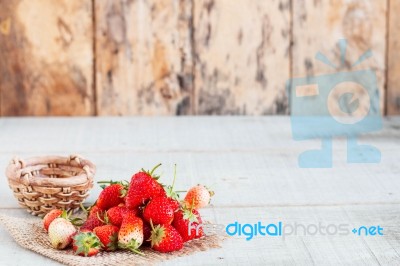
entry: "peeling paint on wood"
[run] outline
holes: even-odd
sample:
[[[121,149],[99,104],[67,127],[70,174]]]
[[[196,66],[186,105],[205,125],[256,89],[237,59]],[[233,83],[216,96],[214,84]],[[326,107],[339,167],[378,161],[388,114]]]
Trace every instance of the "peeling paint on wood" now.
[[[381,102],[381,110],[384,111],[385,85],[386,26],[387,1],[360,1],[344,0],[322,1],[302,1],[293,1],[293,47],[292,52],[293,56],[292,69],[293,77],[302,77],[333,73],[338,71],[319,61],[315,60],[315,55],[318,51],[327,56],[330,61],[336,66],[340,66],[340,52],[337,44],[339,39],[347,39],[348,43],[345,66],[339,69],[341,71],[350,71],[370,68],[376,72]],[[351,66],[367,49],[371,49],[373,53],[373,57],[353,68]]]
[[[184,115],[189,114],[212,115],[248,115],[289,114],[285,83],[292,74],[296,77],[325,74],[335,71],[313,58],[317,51],[323,52],[335,65],[339,60],[339,50],[336,42],[343,37],[349,39],[344,71],[371,68],[376,71],[381,99],[381,109],[391,115],[400,113],[400,20],[396,15],[400,10],[399,1],[333,0],[329,1],[257,0],[124,0],[42,1],[18,0],[12,1],[0,0],[0,115]],[[373,56],[352,70],[351,65],[367,49],[373,50]]]
[[[141,0],[133,1],[109,1],[96,1],[96,60],[97,106],[100,115],[163,115],[188,114],[192,113],[192,55],[190,22],[191,18],[191,1],[182,0],[154,1]]]
[[[214,115],[238,114],[243,115],[284,114],[288,112],[285,88],[285,82],[290,76],[289,48],[290,44],[290,1],[255,1],[239,0],[235,1],[225,0],[201,0],[194,2],[195,54],[195,94],[196,110],[197,114]]]
[[[387,85],[387,96],[386,100],[387,108],[387,115],[400,115],[400,18],[398,14],[400,13],[400,1],[391,0],[389,10],[388,37],[388,62]]]
[[[0,61],[1,114],[6,116],[23,115],[88,115],[93,114],[92,54],[92,25],[91,0],[77,1],[54,1],[50,0],[36,1],[24,0],[14,1],[0,0]]]

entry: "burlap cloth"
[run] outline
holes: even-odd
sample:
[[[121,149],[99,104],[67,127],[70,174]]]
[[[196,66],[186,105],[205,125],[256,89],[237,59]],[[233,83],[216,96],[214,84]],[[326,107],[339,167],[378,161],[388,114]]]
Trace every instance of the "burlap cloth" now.
[[[57,261],[66,265],[105,265],[109,266],[114,265],[143,265],[156,264],[163,261],[183,256],[187,256],[193,253],[219,247],[224,238],[216,235],[206,236],[200,239],[191,241],[185,244],[182,250],[175,252],[166,254],[155,252],[148,248],[142,249],[146,256],[141,256],[128,251],[102,252],[95,256],[91,257],[83,257],[74,255],[72,249],[66,250],[56,250],[52,248],[47,234],[43,228],[41,219],[37,217],[21,218],[0,214],[0,222],[20,246]]]

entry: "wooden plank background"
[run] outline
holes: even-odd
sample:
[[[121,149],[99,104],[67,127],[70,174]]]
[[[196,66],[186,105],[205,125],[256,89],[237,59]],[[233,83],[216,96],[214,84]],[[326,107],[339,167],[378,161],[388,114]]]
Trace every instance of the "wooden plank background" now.
[[[386,65],[386,27],[387,1],[352,1],[334,0],[332,1],[293,1],[293,37],[292,60],[292,71],[294,77],[313,76],[337,72],[338,70],[315,59],[316,52],[319,52],[326,56],[329,60],[342,71],[352,71],[369,68],[375,71],[378,81],[378,86],[380,98],[380,109],[384,112]],[[347,44],[345,62],[343,67],[341,67],[340,56],[340,50],[337,42],[341,39],[347,39]],[[373,52],[373,56],[355,67],[351,67],[361,55],[369,49]]]
[[[152,0],[122,1],[95,1],[96,35],[96,61],[97,107],[99,115],[164,115],[187,114],[191,113],[192,92],[191,45],[189,22],[191,18],[191,2],[171,0],[161,1]]]
[[[94,114],[93,97],[93,73],[92,63],[93,59],[92,40],[92,0],[75,1],[63,0],[59,1],[45,0],[22,0],[16,1],[0,0],[0,22],[1,26],[0,37],[0,67],[1,113],[6,116],[23,115],[89,115]]]
[[[400,114],[400,17],[397,15],[400,10],[400,1],[390,0],[389,18],[388,29],[388,55],[387,59],[388,61],[387,84],[387,93],[386,102],[387,114],[390,115]]]
[[[290,1],[279,1],[239,0],[235,1],[225,0],[216,1],[212,0],[195,1],[194,18],[195,75],[196,113],[205,115],[222,114],[249,114],[254,115],[287,113],[287,101],[284,84],[289,77],[290,63],[289,53],[290,39]]]
[[[400,10],[398,1],[325,0],[315,1],[271,0],[232,1],[226,0],[134,0],[105,1],[91,0],[78,1],[24,0],[11,1],[0,0],[0,116],[41,115],[245,115],[288,114],[290,110],[284,84],[289,78],[313,74],[329,73],[330,69],[314,59],[315,53],[320,51],[333,61],[338,58],[337,39],[347,38],[349,44],[347,66],[368,49],[373,50],[374,56],[359,67],[370,67],[377,72],[381,101],[381,109],[388,114],[400,114],[400,54],[399,49],[400,23],[396,15]]]

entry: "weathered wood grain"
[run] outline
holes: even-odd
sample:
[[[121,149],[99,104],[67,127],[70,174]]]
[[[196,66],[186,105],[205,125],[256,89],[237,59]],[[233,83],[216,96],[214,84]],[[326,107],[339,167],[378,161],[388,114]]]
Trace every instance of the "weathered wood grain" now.
[[[108,1],[95,1],[96,19],[96,63],[97,107],[100,115],[145,115],[190,114],[192,110],[191,98],[192,90],[192,57],[190,36],[191,30],[189,26],[191,18],[191,1],[184,0],[152,1],[139,0],[135,1]]]
[[[395,191],[400,191],[398,159],[400,155],[400,119],[385,119],[384,129],[376,134],[364,136],[360,139],[360,143],[372,145],[380,149],[382,153],[382,161],[378,164],[347,164],[346,159],[346,139],[338,139],[333,142],[333,168],[323,169],[303,169],[298,167],[297,159],[300,152],[320,147],[320,140],[298,141],[292,140],[289,117],[268,116],[266,117],[146,117],[80,118],[48,118],[0,119],[0,169],[5,169],[8,162],[13,156],[18,155],[24,158],[46,154],[65,155],[76,153],[88,158],[97,165],[96,180],[113,179],[129,179],[133,173],[143,167],[147,169],[161,162],[161,183],[171,184],[174,162],[178,165],[178,175],[177,190],[184,190],[199,182],[213,187],[219,194],[213,201],[219,207],[265,206],[343,205],[347,204],[400,203],[400,194]],[[11,190],[6,186],[0,186],[0,208],[18,206],[16,201],[7,202],[5,198],[13,196]],[[89,199],[92,203],[101,189],[96,185]],[[241,195],[243,191],[252,191],[244,196],[232,198],[232,195]],[[258,197],[263,193],[263,201]]]
[[[93,57],[92,44],[92,0],[76,1],[63,0],[59,1],[46,0],[38,1],[23,0],[15,1],[0,0],[0,73],[1,113],[6,116],[15,115],[89,115],[94,113],[92,66]]]
[[[285,82],[289,77],[290,17],[290,1],[253,1],[241,0],[236,1],[224,0],[219,1],[209,0],[194,1],[194,13],[195,91],[196,113],[206,115],[243,114],[255,115],[268,114],[282,114],[287,113],[287,98],[285,92]]]
[[[306,1],[293,1],[293,23],[292,72],[294,77],[302,77],[333,73],[340,71],[350,71],[369,68],[375,71],[378,79],[378,85],[380,96],[380,110],[384,110],[385,89],[386,39],[386,27],[387,1],[364,1],[344,0],[322,1]],[[346,57],[344,66],[337,70],[315,59],[316,52],[320,52],[325,55],[335,66],[341,66],[340,51],[337,45],[339,39],[347,39],[348,44]],[[355,67],[351,66],[367,49],[371,49],[374,56]]]
[[[387,98],[386,96],[387,114],[392,115],[400,114],[400,19],[399,15],[400,9],[400,1],[391,0],[389,8],[388,35],[388,54],[387,61],[388,59],[387,80]]]

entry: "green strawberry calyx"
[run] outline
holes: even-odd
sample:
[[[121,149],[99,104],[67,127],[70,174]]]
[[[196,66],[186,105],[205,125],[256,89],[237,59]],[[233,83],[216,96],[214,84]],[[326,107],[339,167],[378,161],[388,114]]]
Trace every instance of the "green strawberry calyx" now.
[[[81,203],[80,202],[80,207],[83,212],[87,215],[88,215],[91,210],[95,205],[96,207],[97,199],[96,201],[93,205],[86,207]]]
[[[73,210],[68,210],[70,211],[64,210],[62,210],[62,212],[60,216],[59,217],[67,220],[73,224],[73,225],[77,226],[81,226],[83,224],[83,220],[80,218],[76,217],[72,217]]]
[[[154,173],[156,169],[162,165],[160,162],[159,164],[158,164],[149,171],[148,169],[146,172],[146,170],[142,168],[141,171],[142,172],[147,174],[153,178],[153,179],[158,180],[160,177],[160,175],[155,175]]]
[[[103,246],[101,242],[97,236],[94,233],[90,232],[82,232],[72,237],[75,241],[75,245],[77,246],[76,254],[84,254],[84,256],[88,256],[90,249],[95,248],[99,249]]]
[[[191,222],[195,222],[198,223],[198,219],[196,215],[193,213],[193,209],[192,207],[189,209],[184,207],[182,211],[183,211],[183,219],[188,220]]]
[[[118,238],[118,234],[117,233],[113,233],[109,238],[109,242],[107,246],[107,249],[111,251],[115,251],[118,247],[117,242]]]
[[[106,225],[111,224],[110,220],[109,222],[109,218],[106,211],[105,213],[104,211],[103,220],[100,216],[99,212],[97,212],[96,215],[98,220],[105,224]]]
[[[150,223],[152,230],[150,239],[151,241],[151,247],[153,247],[155,245],[159,245],[165,236],[165,228],[161,225],[156,225],[154,228],[154,226],[151,219],[150,218]]]
[[[181,209],[183,213],[183,219],[188,220],[191,222],[198,222],[198,220],[197,216],[193,213],[194,207],[194,198],[192,199],[192,203],[190,207],[191,208],[189,208],[184,205],[182,205]]]
[[[108,186],[116,184],[120,184],[123,187],[120,192],[120,197],[122,198],[126,196],[129,186],[130,183],[126,180],[119,181],[107,180],[109,181],[105,180],[103,181],[99,181],[97,182],[100,186],[103,190],[104,189]]]

